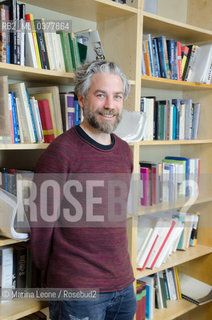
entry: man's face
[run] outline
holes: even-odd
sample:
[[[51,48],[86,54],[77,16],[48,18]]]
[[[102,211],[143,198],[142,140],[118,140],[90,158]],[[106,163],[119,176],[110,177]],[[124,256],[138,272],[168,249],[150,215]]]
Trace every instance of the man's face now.
[[[111,133],[117,126],[120,121],[123,108],[123,84],[121,78],[117,75],[106,73],[98,73],[92,76],[90,89],[88,91],[87,96],[84,102],[84,116],[89,124],[93,127],[105,133]]]

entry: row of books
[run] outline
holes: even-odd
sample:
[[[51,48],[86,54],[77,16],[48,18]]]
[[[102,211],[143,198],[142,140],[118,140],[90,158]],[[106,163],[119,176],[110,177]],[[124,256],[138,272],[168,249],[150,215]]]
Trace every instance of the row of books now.
[[[73,92],[60,93],[57,86],[38,87],[26,88],[25,82],[21,82],[9,85],[9,91],[8,88],[8,80],[6,76],[0,77],[0,81],[4,87],[4,95],[2,107],[3,120],[0,134],[2,142],[13,143],[30,143],[43,142],[50,143],[60,134],[74,126],[79,124],[81,120],[81,113],[78,102],[75,97]]]
[[[0,62],[18,64],[18,65],[35,67],[36,68],[54,70],[64,72],[72,72],[84,62],[100,59],[100,51],[102,48],[100,38],[97,30],[81,32],[77,35],[71,31],[71,21],[47,21],[43,18],[35,19],[32,13],[26,13],[26,4],[20,4],[15,0],[7,0],[0,4],[0,22],[1,26],[0,35]]]
[[[181,295],[180,283],[178,273],[177,267],[172,267],[156,273],[153,275],[137,279],[136,291],[137,301],[137,309],[136,318],[140,320],[153,319],[154,315],[154,308],[158,309],[167,308],[167,301],[172,300],[178,300],[182,298]]]
[[[188,211],[186,212],[182,210],[172,210],[174,211],[163,212],[156,214],[142,215],[144,216],[139,217],[138,226],[137,249],[137,268],[143,270],[146,268],[158,268],[169,259],[170,255],[177,250],[185,250],[192,246],[196,246],[199,221],[199,212]]]
[[[175,265],[174,267],[168,268],[149,276],[140,278],[137,280],[136,289],[137,306],[136,319],[141,320],[150,319],[150,320],[154,318],[155,309],[169,308],[168,302],[172,300],[172,301],[181,300],[182,298],[194,303],[197,305],[202,305],[208,303],[212,301],[212,286],[206,283],[188,275],[178,271],[178,269]]]
[[[142,74],[145,75],[170,79],[204,83],[209,84],[211,83],[212,69],[212,44],[206,44],[198,45],[194,44],[184,45],[179,41],[171,39],[167,39],[165,35],[155,37],[151,34],[143,34],[142,69]]]
[[[200,159],[196,158],[192,158],[173,156],[166,156],[162,161],[155,163],[157,162],[142,161],[139,163],[140,167],[140,202],[141,206],[148,206],[157,205],[160,203],[168,203],[173,204],[180,200],[187,199],[187,197],[197,198],[199,191],[200,169]]]
[[[31,256],[29,250],[25,244],[18,244],[20,245],[9,246],[11,247],[5,246],[1,247],[0,250],[1,273],[0,276],[0,285],[1,289],[6,289],[27,288],[25,287],[31,288]]]
[[[140,109],[143,114],[145,119],[144,125],[145,125],[144,131],[144,135],[143,139],[148,141],[155,140],[172,140],[197,139],[198,135],[199,122],[200,116],[200,111],[201,107],[200,103],[195,103],[190,99],[178,99],[162,100],[158,100],[154,97],[141,97],[141,104]]]

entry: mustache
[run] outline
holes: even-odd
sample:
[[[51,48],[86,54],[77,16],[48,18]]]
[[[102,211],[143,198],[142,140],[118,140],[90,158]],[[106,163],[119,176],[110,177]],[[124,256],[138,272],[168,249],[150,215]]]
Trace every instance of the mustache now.
[[[118,112],[113,109],[107,110],[98,109],[97,108],[96,113],[100,114],[104,116],[107,115],[117,116],[120,114]]]

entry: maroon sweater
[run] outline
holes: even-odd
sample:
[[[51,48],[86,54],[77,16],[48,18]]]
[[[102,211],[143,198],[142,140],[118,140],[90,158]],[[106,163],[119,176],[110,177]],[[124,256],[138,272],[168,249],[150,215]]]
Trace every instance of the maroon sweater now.
[[[103,292],[120,290],[132,283],[134,279],[128,251],[126,227],[126,206],[109,199],[116,193],[117,199],[122,199],[119,193],[120,189],[112,188],[118,182],[127,187],[123,188],[126,201],[129,189],[130,177],[133,169],[132,158],[132,153],[127,143],[112,134],[112,144],[108,146],[100,145],[93,140],[79,127],[74,127],[54,140],[40,158],[35,170],[36,174],[46,173],[53,177],[55,173],[63,173],[62,177],[63,183],[69,179],[77,179],[82,182],[82,190],[86,185],[86,181],[95,180],[101,181],[99,186],[92,189],[96,200],[90,207],[90,194],[88,189],[75,193],[75,199],[80,202],[82,210],[78,223],[71,223],[61,216],[58,221],[41,227],[39,222],[32,222],[31,227],[31,236],[30,245],[33,259],[35,264],[42,272],[45,286],[55,288],[96,288]],[[94,222],[88,221],[86,214],[92,209]],[[60,210],[67,207],[67,202],[64,201]],[[111,210],[113,213],[110,217]]]

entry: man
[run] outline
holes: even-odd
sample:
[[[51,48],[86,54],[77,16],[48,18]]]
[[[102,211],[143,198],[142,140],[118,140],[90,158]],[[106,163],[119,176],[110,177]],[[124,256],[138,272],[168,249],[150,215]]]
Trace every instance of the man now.
[[[40,192],[40,205],[38,205],[38,220],[33,218],[31,236],[31,250],[33,259],[36,265],[41,271],[43,284],[49,288],[65,288],[81,290],[88,290],[94,288],[93,292],[99,291],[99,296],[94,300],[72,299],[65,301],[53,301],[49,303],[51,320],[95,320],[132,320],[136,310],[136,299],[132,284],[134,279],[128,252],[126,229],[126,202],[128,194],[131,174],[133,169],[132,154],[128,144],[112,133],[120,121],[123,107],[123,101],[127,98],[129,91],[129,85],[125,76],[115,62],[95,61],[80,68],[75,73],[75,91],[84,116],[81,124],[65,132],[53,141],[38,161],[35,172],[44,181],[43,177],[49,176],[50,182],[59,174],[58,180],[64,195],[48,197],[53,200],[61,198],[62,204],[58,205],[60,213],[56,220],[48,213],[52,211],[52,206],[48,207],[47,219],[43,218],[45,209],[42,202],[44,191]],[[67,210],[71,206],[70,212]]]

